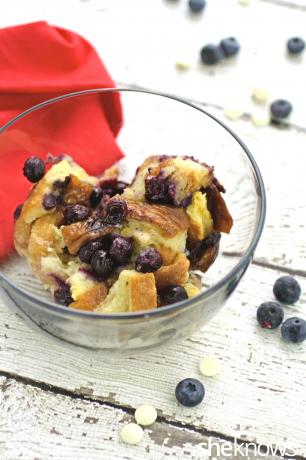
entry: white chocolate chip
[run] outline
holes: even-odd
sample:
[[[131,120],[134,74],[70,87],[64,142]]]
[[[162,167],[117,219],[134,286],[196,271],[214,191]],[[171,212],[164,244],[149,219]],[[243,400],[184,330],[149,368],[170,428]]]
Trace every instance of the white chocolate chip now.
[[[270,124],[270,119],[269,115],[263,114],[252,114],[251,116],[251,120],[254,126],[259,127],[261,127],[266,126]]]
[[[205,356],[200,363],[200,371],[204,376],[211,377],[215,376],[219,373],[220,369],[220,363],[217,357],[213,356]]]
[[[240,2],[238,3],[244,6],[250,5],[251,1],[252,0],[237,0]]]
[[[261,88],[255,87],[252,92],[252,98],[255,102],[260,103],[266,103],[268,99],[268,92],[265,90]]]
[[[142,441],[144,433],[142,428],[138,425],[134,423],[129,423],[123,427],[120,434],[123,441],[128,444],[134,445],[138,444]]]
[[[236,120],[240,119],[243,115],[243,113],[242,111],[238,109],[234,109],[228,108],[229,109],[224,109],[224,115],[227,119],[232,120]]]
[[[191,66],[188,62],[179,60],[179,61],[176,62],[175,65],[177,69],[177,70],[182,71],[186,71],[190,69],[191,67]]]
[[[137,423],[141,425],[146,426],[153,424],[156,421],[157,417],[157,412],[155,408],[153,406],[149,405],[141,405],[136,409],[135,414],[135,418]]]

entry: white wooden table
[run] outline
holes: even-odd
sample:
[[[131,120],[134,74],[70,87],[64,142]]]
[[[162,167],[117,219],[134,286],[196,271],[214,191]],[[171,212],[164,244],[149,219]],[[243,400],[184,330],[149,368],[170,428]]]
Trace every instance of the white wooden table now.
[[[227,305],[202,332],[166,350],[158,350],[128,358],[111,358],[86,351],[67,349],[30,330],[17,315],[0,302],[0,460],[89,459],[208,459],[208,440],[251,442],[277,447],[276,458],[285,447],[299,459],[306,457],[306,345],[290,346],[279,339],[279,331],[263,331],[255,323],[256,308],[263,300],[272,300],[271,286],[278,276],[285,273],[295,275],[302,285],[304,295],[296,305],[287,308],[287,314],[306,317],[306,253],[305,234],[306,212],[305,186],[306,154],[306,111],[305,106],[306,54],[300,59],[288,59],[284,50],[287,38],[294,35],[306,36],[306,0],[252,0],[250,6],[241,6],[237,0],[209,0],[205,14],[196,18],[189,15],[185,0],[73,0],[59,1],[12,0],[1,9],[0,26],[46,18],[49,22],[79,31],[95,45],[116,81],[123,85],[139,86],[187,97],[206,107],[223,119],[223,108],[239,107],[248,114],[258,110],[264,113],[268,108],[257,108],[249,97],[253,86],[264,86],[272,98],[285,97],[292,101],[294,109],[288,129],[273,127],[255,128],[248,117],[230,124],[251,149],[263,173],[268,195],[268,210],[266,226],[253,263]],[[207,393],[205,402],[195,410],[179,407],[174,398],[174,387],[180,379],[190,376],[198,377],[198,362],[206,354],[215,354],[221,359],[222,373],[215,379],[203,378]],[[159,411],[159,421],[147,430],[140,446],[126,446],[120,441],[119,432],[123,425],[131,420],[134,408],[144,402],[153,404]],[[198,61],[198,50],[206,43],[231,35],[237,36],[243,48],[238,59],[211,69],[203,68]],[[192,66],[188,72],[177,72],[175,60],[187,60]]]

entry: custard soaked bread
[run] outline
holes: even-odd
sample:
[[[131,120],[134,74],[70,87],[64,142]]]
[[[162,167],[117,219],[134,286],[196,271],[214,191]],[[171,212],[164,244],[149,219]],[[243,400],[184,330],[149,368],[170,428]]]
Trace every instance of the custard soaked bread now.
[[[222,195],[226,191],[215,177],[213,168],[196,160],[192,157],[153,156],[146,159],[138,169],[131,185],[119,180],[117,167],[110,168],[100,177],[91,177],[68,157],[47,167],[36,156],[27,160],[24,170],[25,175],[35,183],[15,222],[14,240],[17,252],[28,260],[34,273],[54,296],[56,302],[71,308],[104,313],[116,313],[149,310],[197,295],[200,291],[200,284],[193,270],[205,272],[217,257],[221,232],[230,233],[233,222]]]

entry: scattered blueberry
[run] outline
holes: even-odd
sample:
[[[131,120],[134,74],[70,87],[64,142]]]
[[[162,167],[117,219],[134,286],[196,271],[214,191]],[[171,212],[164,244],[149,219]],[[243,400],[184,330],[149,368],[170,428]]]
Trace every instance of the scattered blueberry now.
[[[90,198],[90,203],[91,207],[95,207],[100,203],[102,198],[104,194],[103,190],[99,187],[95,187],[92,192]]]
[[[270,109],[272,114],[274,118],[282,119],[287,118],[292,111],[293,108],[291,103],[286,100],[280,99],[275,101],[271,104]]]
[[[208,44],[202,48],[200,53],[202,62],[205,64],[212,65],[217,64],[223,57],[223,53],[220,47],[216,45],[212,44]]]
[[[23,205],[24,204],[21,204],[17,206],[14,212],[13,217],[14,215],[14,220],[16,221],[20,216],[22,211]]]
[[[287,45],[288,52],[295,55],[300,53],[304,50],[305,46],[305,42],[302,38],[298,37],[293,37],[288,40]]]
[[[55,301],[60,304],[63,305],[67,306],[71,304],[73,301],[72,297],[71,296],[70,288],[68,285],[64,284],[63,285],[56,290],[55,289],[54,295]]]
[[[106,220],[108,224],[113,225],[121,225],[123,222],[127,214],[127,206],[125,201],[121,200],[110,200],[106,207]]]
[[[44,176],[45,172],[45,163],[40,158],[36,157],[32,157],[28,158],[25,163],[23,169],[23,173],[24,175],[30,182],[35,183],[37,182]]]
[[[54,208],[56,207],[58,198],[53,194],[51,193],[47,194],[46,193],[43,197],[42,204],[45,210],[49,210]]]
[[[206,6],[206,0],[189,0],[189,7],[192,12],[197,13],[201,12]]]
[[[130,260],[132,253],[132,242],[130,238],[125,238],[121,236],[118,236],[118,237],[114,239],[111,245],[109,250],[109,254],[115,261],[118,265],[122,265],[126,263]]]
[[[278,327],[282,323],[284,316],[284,312],[278,303],[274,302],[265,302],[260,305],[257,310],[257,319],[260,325],[264,328],[270,329],[274,329]]]
[[[292,304],[298,301],[300,297],[301,293],[301,288],[299,284],[293,277],[289,276],[284,276],[277,279],[275,283],[273,288],[273,292],[277,300],[283,303],[288,304]]]
[[[224,56],[229,57],[236,55],[239,51],[240,49],[240,45],[236,38],[232,37],[230,37],[222,40],[221,39],[220,45],[222,50],[224,54]]]
[[[90,241],[82,246],[79,251],[78,256],[81,261],[85,263],[90,264],[93,254],[98,250],[103,248],[103,244],[102,241]]]
[[[160,294],[162,302],[162,303],[166,305],[175,303],[187,299],[188,297],[187,293],[184,287],[177,285],[173,285],[166,287]]]
[[[205,392],[204,385],[199,380],[192,378],[186,378],[178,383],[175,390],[175,395],[179,403],[185,406],[193,407],[201,403],[205,396]]]
[[[303,342],[306,338],[306,321],[300,318],[296,317],[291,317],[293,318],[288,318],[283,324],[281,328],[282,337],[288,342],[297,343]]]
[[[112,273],[115,269],[115,264],[113,260],[104,250],[100,249],[95,252],[91,259],[91,266],[95,274],[102,280],[107,279]]]
[[[64,216],[64,224],[67,225],[80,221],[85,220],[90,214],[90,210],[88,207],[81,205],[69,205],[64,208],[63,214]]]
[[[152,248],[149,248],[142,250],[139,254],[136,259],[135,264],[136,271],[144,273],[153,272],[160,268],[162,264],[162,258],[160,254],[156,249]]]

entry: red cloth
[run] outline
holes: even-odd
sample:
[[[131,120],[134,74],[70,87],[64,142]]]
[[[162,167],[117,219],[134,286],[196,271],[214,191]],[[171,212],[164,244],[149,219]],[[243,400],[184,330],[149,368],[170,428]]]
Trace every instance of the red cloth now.
[[[78,97],[49,106],[22,119],[0,134],[0,259],[4,257],[12,247],[13,213],[16,206],[24,201],[31,185],[23,176],[22,167],[27,157],[33,154],[45,159],[48,152],[54,155],[65,153],[70,155],[91,174],[98,174],[124,156],[114,140],[122,124],[122,114],[119,93],[111,93],[82,97]],[[43,21],[30,24],[0,29],[0,127],[19,113],[36,104],[59,95],[85,89],[114,87],[114,83],[93,47],[85,39],[73,32],[57,27],[51,26]]]

